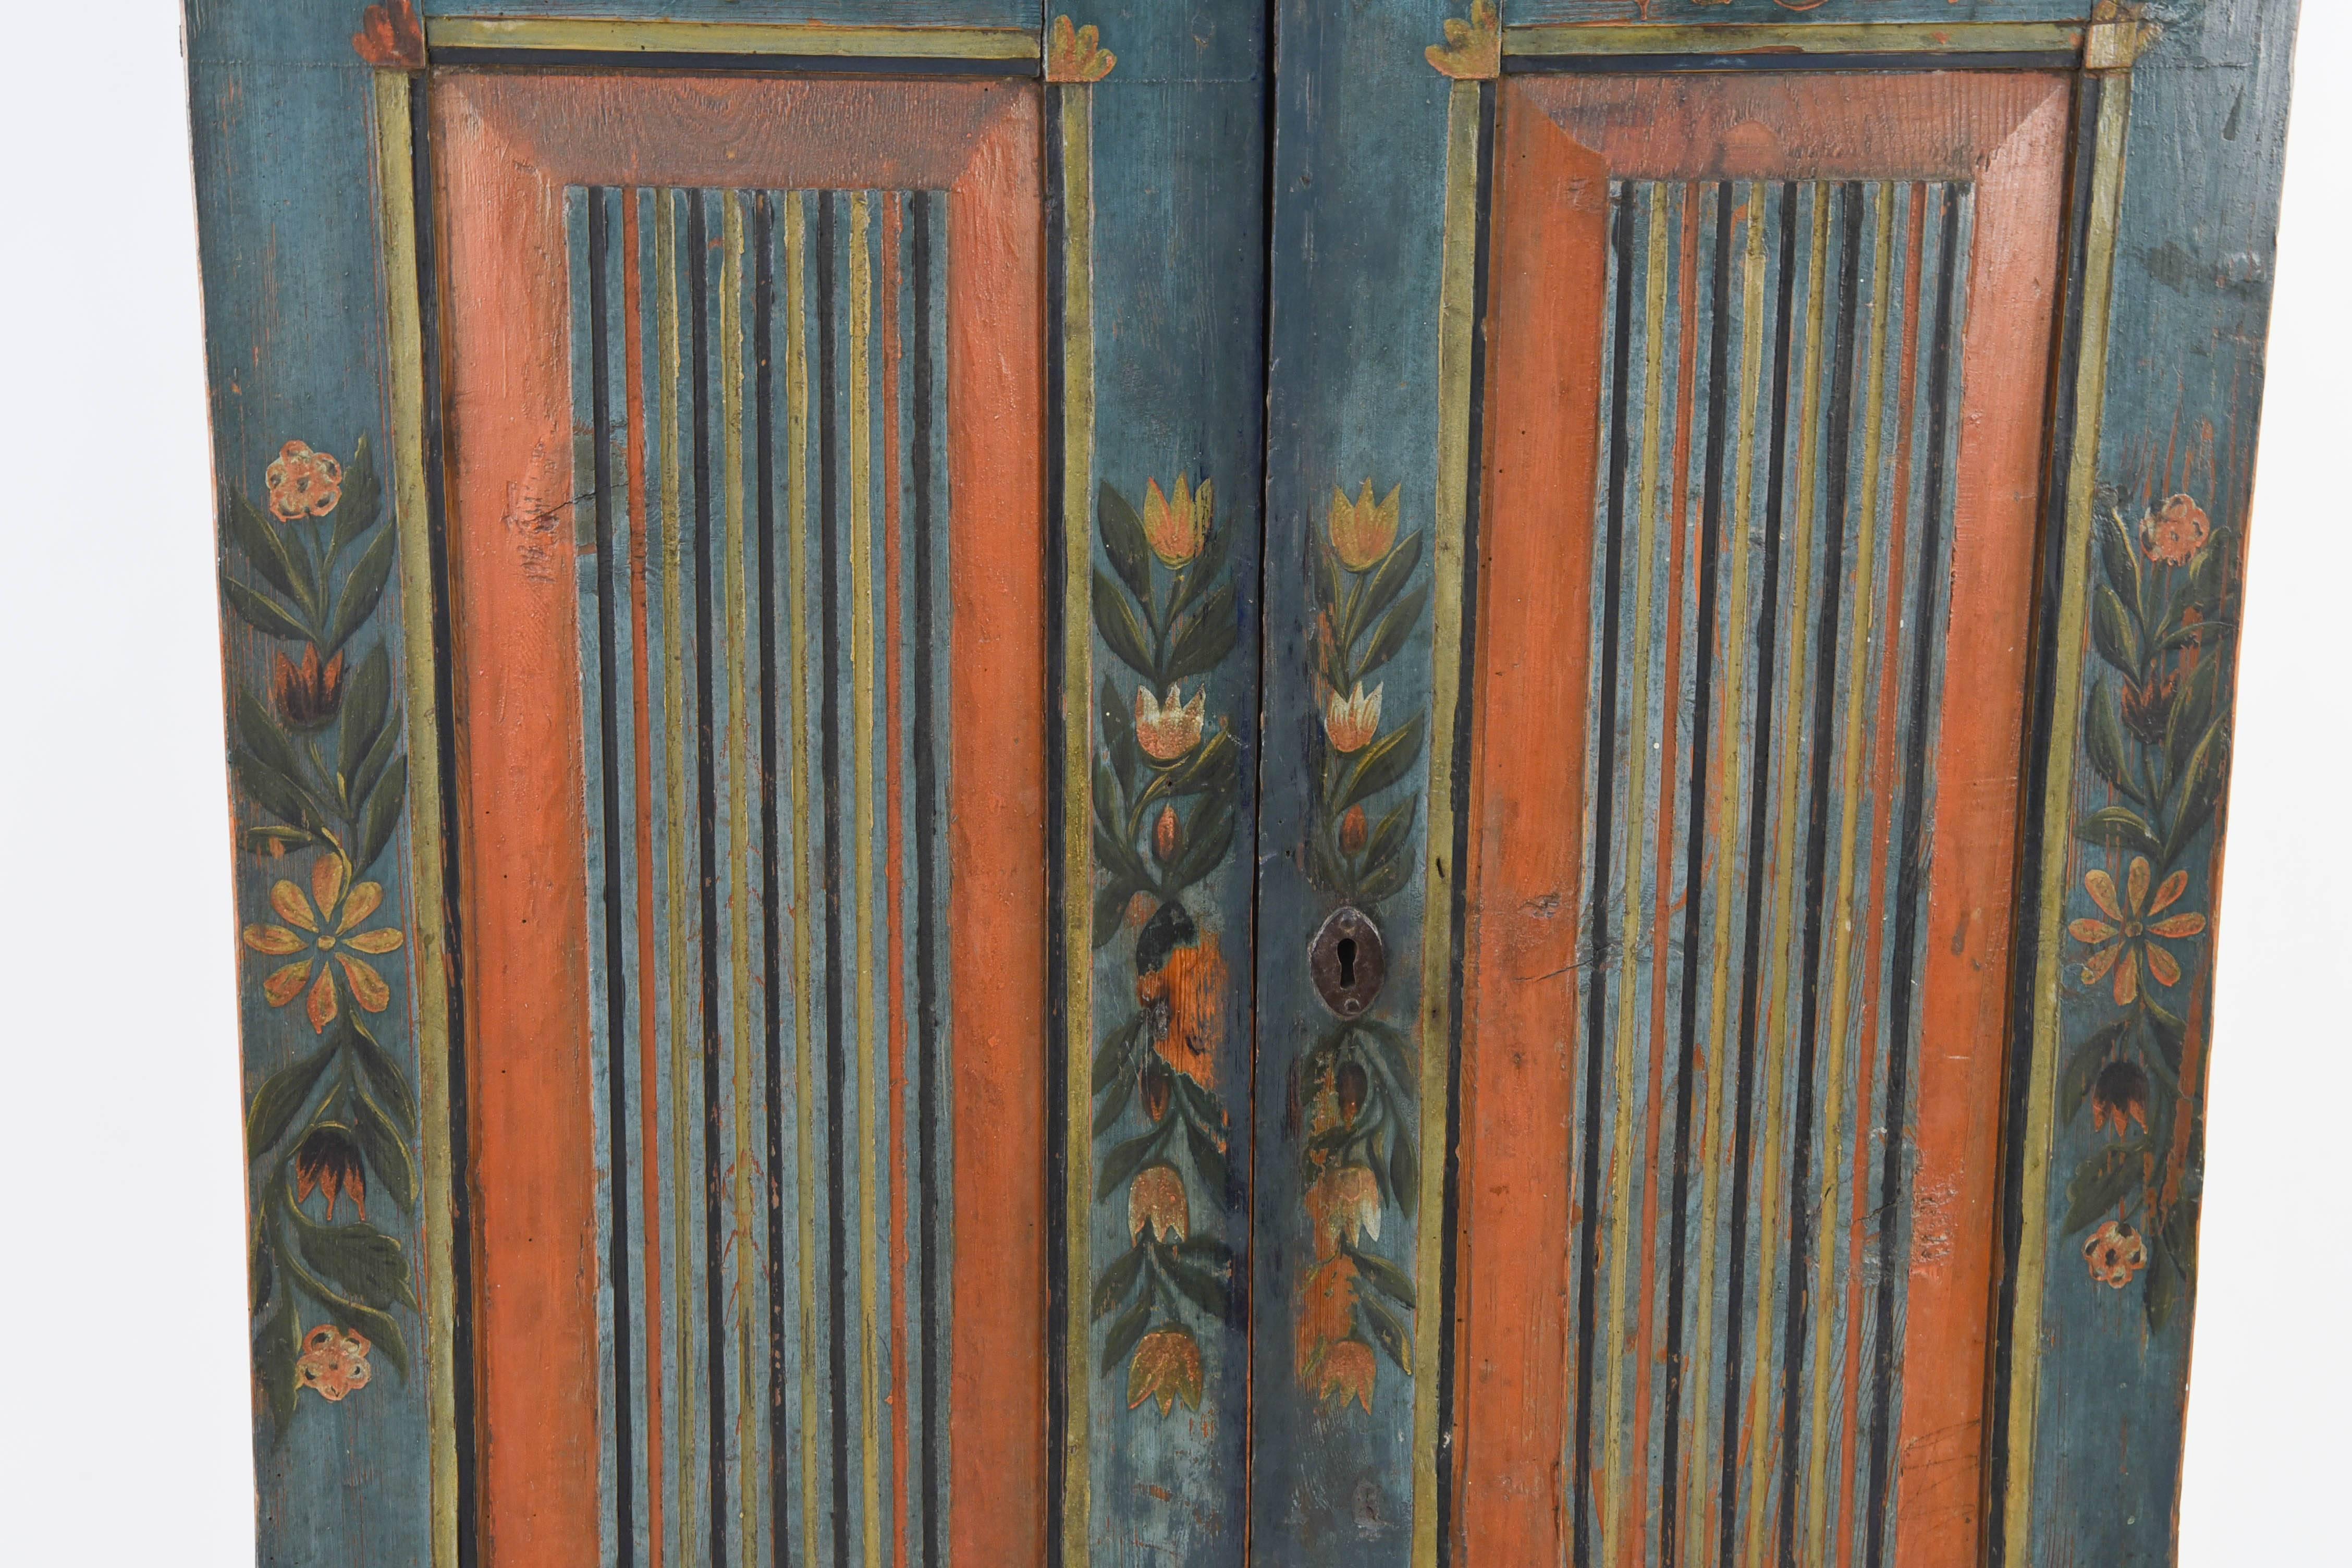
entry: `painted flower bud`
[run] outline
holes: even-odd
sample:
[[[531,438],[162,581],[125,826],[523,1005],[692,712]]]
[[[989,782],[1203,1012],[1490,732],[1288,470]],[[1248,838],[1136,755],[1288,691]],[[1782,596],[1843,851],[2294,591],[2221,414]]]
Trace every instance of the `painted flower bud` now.
[[[1366,814],[1360,804],[1349,807],[1341,819],[1339,834],[1339,845],[1342,853],[1350,856],[1361,854],[1368,841],[1369,832]]]
[[[1173,1077],[1159,1060],[1155,1059],[1147,1064],[1141,1071],[1139,1087],[1143,1106],[1150,1120],[1156,1124],[1162,1121],[1170,1107],[1173,1083]]]
[[[1180,847],[1181,837],[1181,826],[1172,805],[1163,805],[1155,824],[1152,838],[1153,847],[1157,858],[1164,865],[1174,861]]]
[[[1346,1121],[1353,1122],[1361,1111],[1367,1097],[1369,1083],[1367,1072],[1361,1064],[1353,1061],[1341,1064],[1337,1071],[1335,1086],[1341,1115]]]

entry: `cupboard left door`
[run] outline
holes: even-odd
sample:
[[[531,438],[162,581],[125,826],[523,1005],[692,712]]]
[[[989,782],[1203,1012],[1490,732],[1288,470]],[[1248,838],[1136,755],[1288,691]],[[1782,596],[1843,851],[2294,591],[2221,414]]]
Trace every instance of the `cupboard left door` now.
[[[1036,1562],[1045,1554],[1046,1008],[1044,234],[1039,88],[1028,82],[449,70],[433,74],[427,109],[446,457],[459,908],[464,944],[479,1523],[497,1564],[800,1561]]]

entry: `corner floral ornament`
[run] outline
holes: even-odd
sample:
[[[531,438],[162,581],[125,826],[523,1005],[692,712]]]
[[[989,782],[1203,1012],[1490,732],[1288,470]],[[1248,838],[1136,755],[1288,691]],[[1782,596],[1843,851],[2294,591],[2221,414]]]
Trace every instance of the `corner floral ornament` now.
[[[1492,79],[1501,75],[1501,26],[1496,0],[1473,0],[1468,19],[1446,18],[1443,24],[1445,44],[1429,46],[1424,52],[1431,65],[1442,74],[1456,79]]]
[[[1049,31],[1045,62],[1045,80],[1058,84],[1084,84],[1095,82],[1107,76],[1116,64],[1117,56],[1099,47],[1099,28],[1093,24],[1076,27],[1067,14],[1055,18]]]

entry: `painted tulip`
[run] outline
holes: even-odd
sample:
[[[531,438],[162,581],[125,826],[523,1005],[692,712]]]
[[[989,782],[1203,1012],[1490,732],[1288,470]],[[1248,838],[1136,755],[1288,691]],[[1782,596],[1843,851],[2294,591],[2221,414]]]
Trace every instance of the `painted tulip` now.
[[[308,1201],[314,1193],[324,1194],[327,1219],[333,1220],[340,1195],[348,1194],[356,1205],[359,1218],[365,1219],[365,1187],[364,1170],[358,1143],[349,1129],[335,1123],[320,1123],[310,1130],[297,1146],[294,1155],[298,1203]]]
[[[1213,509],[1213,482],[1205,478],[1197,491],[1190,490],[1185,476],[1178,476],[1172,497],[1163,493],[1155,479],[1148,481],[1143,517],[1146,537],[1157,559],[1172,570],[1183,568],[1196,557],[1211,531]]]
[[[1198,1344],[1190,1333],[1181,1330],[1162,1330],[1145,1335],[1135,1352],[1129,1379],[1129,1409],[1134,1409],[1156,1399],[1163,1417],[1170,1414],[1180,1398],[1188,1409],[1199,1409],[1202,1384],[1202,1357]]]
[[[1341,1242],[1352,1244],[1363,1235],[1379,1239],[1382,1204],[1374,1173],[1361,1165],[1342,1165],[1328,1170],[1307,1192],[1305,1204],[1316,1227],[1318,1256],[1330,1256]]]
[[[307,645],[299,665],[281,653],[277,655],[271,679],[272,694],[280,715],[291,729],[305,731],[315,730],[334,719],[339,710],[342,696],[343,656],[340,651],[322,664],[316,645]]]
[[[1185,757],[1201,741],[1205,721],[1206,685],[1197,690],[1188,703],[1181,699],[1181,686],[1171,685],[1164,700],[1155,699],[1148,687],[1139,687],[1134,699],[1134,721],[1138,741],[1147,754],[1160,763],[1172,763]]]
[[[2095,1079],[2090,1095],[2095,1129],[2109,1128],[2118,1136],[2125,1132],[2126,1121],[2136,1121],[2144,1132],[2147,1130],[2147,1109],[2149,1083],[2147,1074],[2137,1063],[2119,1059],[2105,1066]]]
[[[1296,1367],[1301,1382],[1311,1389],[1330,1347],[1351,1332],[1355,1315],[1355,1264],[1347,1256],[1330,1256],[1308,1269],[1302,1280],[1296,1339]]]
[[[1359,680],[1351,694],[1344,697],[1336,691],[1325,692],[1324,725],[1330,743],[1339,752],[1351,753],[1362,749],[1378,734],[1383,687],[1377,684],[1368,696]]]
[[[1171,1164],[1160,1163],[1148,1167],[1137,1175],[1130,1188],[1129,1207],[1130,1238],[1139,1237],[1148,1227],[1160,1241],[1182,1241],[1189,1234],[1189,1205],[1181,1174]]]
[[[1375,503],[1370,480],[1366,480],[1354,502],[1335,486],[1328,522],[1330,542],[1340,562],[1349,572],[1365,572],[1384,558],[1393,545],[1398,531],[1400,487],[1393,487],[1386,497]]]
[[[1322,1361],[1318,1395],[1343,1406],[1351,1400],[1358,1402],[1366,1414],[1370,1414],[1377,1378],[1377,1363],[1371,1347],[1360,1340],[1344,1339],[1329,1347]]]

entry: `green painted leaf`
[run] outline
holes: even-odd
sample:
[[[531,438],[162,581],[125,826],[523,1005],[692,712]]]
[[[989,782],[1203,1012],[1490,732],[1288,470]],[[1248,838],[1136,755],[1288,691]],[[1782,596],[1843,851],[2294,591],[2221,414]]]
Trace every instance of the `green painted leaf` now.
[[[1388,1163],[1388,1177],[1401,1212],[1408,1219],[1412,1217],[1417,1205],[1419,1168],[1415,1141],[1400,1119],[1392,1142]]]
[[[1384,814],[1370,833],[1361,860],[1368,871],[1393,858],[1404,846],[1417,815],[1418,797],[1408,796]]]
[[[1105,1375],[1112,1374],[1139,1342],[1150,1321],[1151,1297],[1147,1294],[1113,1324],[1108,1333],[1100,1363],[1100,1373]]]
[[[1096,951],[1108,944],[1118,934],[1123,924],[1126,910],[1136,889],[1131,884],[1116,879],[1096,892],[1091,917],[1091,944]]]
[[[367,1094],[354,1095],[353,1128],[376,1192],[388,1194],[404,1215],[414,1212],[417,1181],[416,1168],[402,1131],[393,1121],[386,1110]]]
[[[1140,1016],[1129,1018],[1126,1023],[1105,1036],[1097,1051],[1092,1062],[1092,1080],[1097,1095],[1102,1094],[1111,1078],[1130,1076],[1135,1066],[1133,1049],[1143,1026]]]
[[[1150,551],[1140,516],[1132,504],[1108,482],[1098,485],[1097,497],[1099,529],[1106,552],[1118,576],[1138,600],[1149,602],[1150,595]]]
[[[381,516],[381,484],[375,469],[372,445],[364,436],[355,445],[350,461],[344,465],[341,500],[334,514],[335,521],[327,556],[331,561],[344,549],[375,526]]]
[[[359,660],[345,688],[339,721],[336,769],[346,788],[357,795],[361,765],[382,737],[390,715],[391,677],[388,653],[380,642]]]
[[[1379,668],[1402,650],[1418,627],[1430,598],[1430,589],[1425,585],[1404,596],[1376,626],[1367,644],[1357,674],[1367,675]]]
[[[1093,1134],[1098,1138],[1107,1133],[1119,1120],[1133,1097],[1137,1078],[1132,1071],[1122,1071],[1095,1080],[1095,1089],[1098,1101],[1092,1121]]]
[[[1177,798],[1231,790],[1238,774],[1239,748],[1230,730],[1220,724],[1185,761],[1158,777],[1159,793]]]
[[[294,825],[317,831],[327,826],[327,815],[308,782],[309,771],[291,742],[260,701],[240,688],[234,701],[232,717],[238,744],[233,755],[240,781],[258,803]]]
[[[1360,904],[1374,904],[1394,896],[1404,889],[1410,880],[1412,868],[1406,861],[1393,858],[1360,875],[1355,885],[1354,899]]]
[[[1421,760],[1426,726],[1425,715],[1416,714],[1407,724],[1371,742],[1355,755],[1353,765],[1345,773],[1331,808],[1335,815],[1402,780]]]
[[[290,552],[273,519],[232,489],[223,489],[219,510],[226,533],[267,584],[296,605],[299,620],[316,621],[319,599],[308,582],[308,574]]]
[[[1135,776],[1140,759],[1129,704],[1121,701],[1110,678],[1106,674],[1100,684],[1098,698],[1098,717],[1108,759],[1117,779],[1123,782]]]
[[[337,1309],[343,1326],[357,1330],[370,1339],[373,1348],[372,1354],[389,1364],[404,1383],[407,1380],[410,1363],[404,1339],[397,1322],[388,1312],[359,1302],[342,1301]]]
[[[1350,637],[1364,625],[1373,623],[1394,603],[1412,580],[1425,548],[1429,531],[1420,530],[1400,540],[1367,579],[1355,612],[1354,624],[1347,629]],[[1364,668],[1373,667],[1369,658]]]
[[[2061,1079],[2059,1117],[2062,1122],[2073,1120],[2087,1097],[2098,1073],[2118,1042],[2130,1026],[2130,1019],[2115,1021],[2092,1033],[2070,1056]]]
[[[338,651],[363,626],[375,608],[387,584],[397,544],[396,531],[388,529],[378,533],[362,552],[335,603],[334,611],[325,628],[328,639],[321,650],[323,656]]]
[[[1213,799],[1197,810],[1188,826],[1185,842],[1168,878],[1167,889],[1171,894],[1181,890],[1210,874],[1224,859],[1232,846],[1235,828],[1235,815],[1231,804],[1222,799]]]
[[[2212,823],[2226,783],[2229,763],[2229,716],[2218,715],[2190,753],[2175,784],[2177,797],[2171,828],[2162,850],[2163,862],[2168,866],[2174,862],[2200,832]]]
[[[2139,560],[2117,510],[2111,501],[2098,509],[2098,520],[2094,527],[2109,589],[2137,605],[2139,595]]]
[[[362,874],[376,864],[389,844],[396,829],[405,800],[406,765],[404,755],[395,757],[376,782],[361,808],[353,862]]]
[[[2171,776],[2178,777],[2197,745],[2211,726],[2219,696],[2219,679],[2222,666],[2219,658],[2205,659],[2182,682],[2168,721],[2165,752]]]
[[[1372,1297],[1363,1297],[1357,1303],[1366,1328],[1372,1339],[1406,1376],[1412,1375],[1412,1354],[1409,1336],[1395,1316]]]
[[[1222,1201],[1230,1183],[1228,1165],[1224,1155],[1213,1141],[1188,1118],[1184,1129],[1192,1162],[1204,1187]]]
[[[307,1102],[334,1053],[321,1047],[267,1078],[250,1103],[247,1119],[247,1146],[249,1163],[260,1161],[279,1143],[296,1116]]]
[[[1218,1323],[1229,1321],[1232,1307],[1231,1295],[1225,1285],[1207,1270],[1194,1267],[1183,1261],[1171,1251],[1160,1249],[1160,1266],[1162,1275],[1186,1297]]]
[[[298,1385],[297,1370],[302,1328],[291,1300],[282,1291],[253,1325],[252,1357],[256,1380],[272,1418],[274,1438],[282,1443],[297,1410]],[[257,1273],[270,1255],[265,1247],[255,1253]]]
[[[1175,638],[1164,679],[1177,681],[1213,669],[1232,650],[1238,639],[1240,630],[1234,587],[1228,584],[1209,596],[1186,620]]]
[[[409,1268],[401,1244],[365,1220],[331,1226],[313,1221],[289,1205],[296,1220],[297,1244],[302,1258],[311,1272],[344,1288],[358,1303],[382,1311],[395,1304],[416,1308]]]
[[[399,753],[401,728],[395,708],[387,721],[381,726],[374,741],[348,778],[349,793],[353,800],[364,801],[381,781],[385,771]]]
[[[2161,856],[2162,848],[2145,822],[2137,813],[2123,807],[2110,806],[2093,812],[2076,824],[2076,837],[2086,842],[2112,845],[2152,856]]]
[[[2145,1159],[2151,1146],[2144,1137],[2105,1145],[2084,1159],[2067,1184],[2068,1208],[2061,1226],[2061,1234],[2071,1235],[2087,1227],[2106,1211],[2116,1206],[2142,1176]]]
[[[1148,648],[1147,636],[1130,603],[1113,582],[1097,569],[1093,575],[1093,613],[1097,629],[1112,654],[1154,687],[1155,697],[1165,696],[1165,683],[1160,679]]]
[[[389,1053],[358,1024],[346,1018],[339,1026],[343,1043],[357,1061],[365,1092],[383,1110],[404,1142],[415,1139],[416,1131],[416,1103],[405,1073]]]
[[[2093,613],[2093,640],[2095,650],[2112,666],[2130,679],[2137,680],[2142,674],[2139,635],[2122,602],[2113,588],[2102,584],[2095,594]]]
[[[1122,878],[1138,887],[1149,889],[1156,886],[1155,880],[1132,849],[1109,835],[1098,821],[1094,827],[1095,858],[1115,877]]]
[[[2185,1295],[2186,1278],[2182,1263],[2159,1232],[2149,1237],[2149,1257],[2144,1301],[2147,1320],[2151,1331],[2161,1332],[2168,1325]]]
[[[1108,1314],[1130,1291],[1140,1274],[1146,1257],[1145,1247],[1139,1242],[1103,1269],[1093,1295],[1091,1321],[1098,1321]]]
[[[2095,768],[2109,784],[2136,799],[2139,793],[2132,782],[2116,702],[2105,681],[2095,684],[2085,720],[2084,739],[2086,751]]]
[[[1097,1203],[1108,1197],[1125,1184],[1143,1164],[1161,1141],[1170,1124],[1163,1122],[1160,1126],[1115,1147],[1100,1161],[1095,1195]]]
[[[220,579],[225,599],[239,617],[256,629],[268,636],[293,641],[315,641],[318,635],[292,612],[268,596],[224,573]]]
[[[1345,1249],[1357,1267],[1360,1276],[1392,1300],[1408,1308],[1416,1307],[1415,1287],[1412,1277],[1389,1260],[1367,1250],[1349,1245]]]
[[[2185,1045],[2186,1025],[2184,1020],[2169,1012],[2151,998],[2147,998],[2145,1011],[2163,1064],[2177,1083]]]

